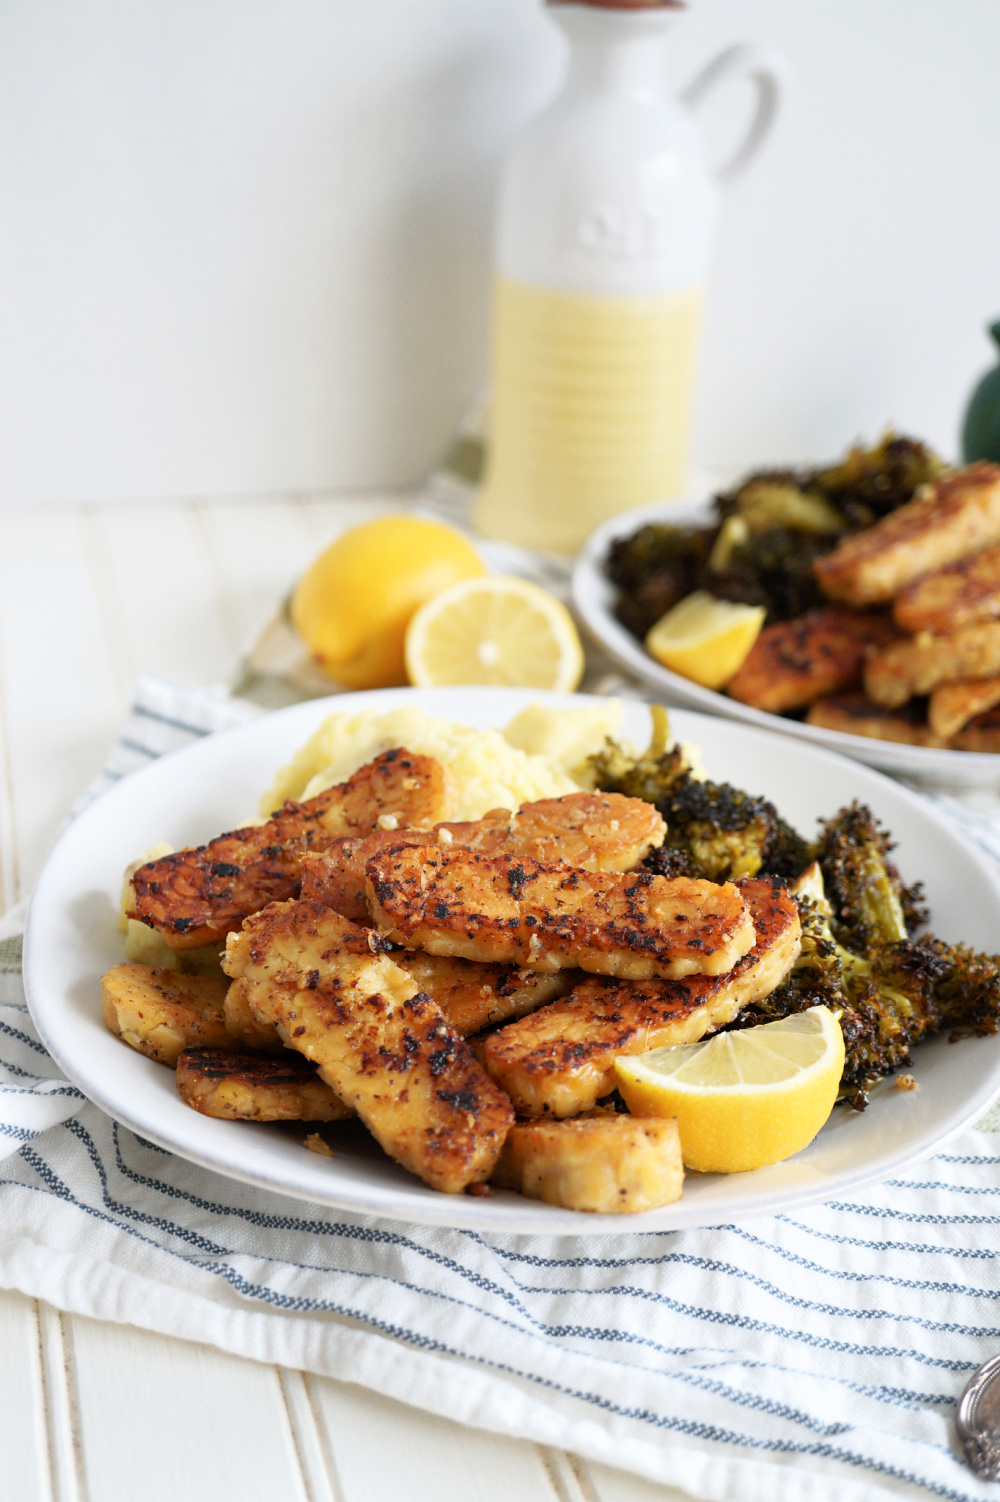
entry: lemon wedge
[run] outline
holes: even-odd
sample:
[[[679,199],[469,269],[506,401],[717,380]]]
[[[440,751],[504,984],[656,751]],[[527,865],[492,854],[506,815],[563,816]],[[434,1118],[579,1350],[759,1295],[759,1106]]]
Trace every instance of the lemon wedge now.
[[[473,546],[456,530],[435,520],[404,514],[384,516],[344,531],[312,564],[297,583],[291,602],[291,621],[320,666],[345,688],[368,689],[405,683],[404,636],[411,617],[423,602],[460,580],[485,573],[484,566]]]
[[[561,603],[539,587],[517,577],[493,576],[459,582],[418,609],[406,633],[405,656],[410,683],[421,687],[471,684],[516,686],[565,691],[575,689],[583,673],[584,659],[579,637],[569,613]]]
[[[734,676],[751,650],[764,622],[766,609],[717,599],[705,591],[697,591],[679,602],[652,627],[645,639],[646,648],[656,660],[669,669],[710,689],[720,689]]]
[[[655,1049],[641,1055],[616,1059],[617,1085],[632,1114],[677,1117],[683,1160],[687,1166],[703,1172],[738,1173],[784,1160],[806,1146],[825,1123],[835,1103],[844,1064],[845,1049],[840,1024],[829,1008],[818,1006],[786,1018],[741,1031],[721,1033],[693,1044]]]

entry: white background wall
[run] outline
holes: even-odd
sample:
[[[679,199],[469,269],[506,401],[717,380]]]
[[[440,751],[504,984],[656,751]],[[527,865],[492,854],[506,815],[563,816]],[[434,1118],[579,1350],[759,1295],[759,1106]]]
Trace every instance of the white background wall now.
[[[488,226],[497,163],[514,128],[555,86],[561,47],[535,0],[28,0],[5,0],[0,9],[0,502],[224,495],[415,481],[435,461],[485,368]],[[976,376],[991,360],[982,325],[1000,312],[1000,3],[987,0],[696,0],[676,26],[668,71],[678,87],[723,44],[753,39],[783,54],[790,74],[787,108],[766,154],[728,195],[719,240],[704,348],[698,458],[716,466],[825,457],[891,421],[954,451],[959,411]],[[708,149],[721,155],[750,105],[739,88],[705,120]]]

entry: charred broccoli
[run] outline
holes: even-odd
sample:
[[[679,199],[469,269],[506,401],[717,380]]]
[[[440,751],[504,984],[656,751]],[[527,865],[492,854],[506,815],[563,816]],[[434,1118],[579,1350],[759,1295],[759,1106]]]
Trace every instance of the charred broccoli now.
[[[905,941],[928,921],[920,883],[907,888],[887,855],[894,845],[868,808],[855,802],[843,809],[823,826],[816,853],[823,876],[824,888],[832,909],[834,932],[844,946],[858,955],[869,956],[881,945]]]
[[[795,618],[825,600],[811,570],[816,559],[832,549],[844,533],[866,527],[913,498],[919,486],[939,476],[946,466],[922,443],[889,433],[870,450],[857,446],[838,464],[812,469],[759,471],[714,499],[719,524],[703,528],[651,523],[611,545],[605,569],[619,593],[615,614],[640,640],[671,607],[699,588],[723,599],[765,607],[769,623]]]
[[[606,564],[607,575],[620,592],[615,611],[622,623],[639,638],[643,638],[654,624],[677,603],[700,587],[700,580],[716,537],[718,527],[694,528],[660,524],[644,526],[631,537],[616,540],[611,546]]]
[[[797,876],[812,857],[806,842],[781,818],[771,803],[728,785],[701,780],[693,774],[680,746],[667,749],[668,722],[664,709],[653,707],[654,740],[642,757],[631,757],[612,741],[591,760],[596,788],[642,798],[655,805],[667,824],[665,844],[647,858],[646,867],[658,874],[673,876],[684,874],[719,882],[765,873],[788,879]]]
[[[936,1032],[948,1032],[952,1038],[997,1031],[1000,1014],[1000,958],[981,955],[962,945],[951,946],[932,936],[894,941],[874,940],[866,929],[869,953],[861,957],[836,940],[837,921],[824,892],[821,868],[815,863],[791,889],[799,907],[803,931],[802,953],[789,975],[771,995],[744,1009],[730,1027],[743,1029],[821,1004],[838,1013],[847,1051],[839,1095],[856,1109],[864,1109],[871,1089],[882,1079],[909,1065],[912,1046]]]
[[[767,997],[744,1008],[729,1027],[743,1030],[820,1004],[839,1015],[847,1050],[840,1097],[862,1110],[875,1083],[909,1064],[911,1048],[924,1037],[942,1031],[957,1037],[996,1031],[1000,1025],[1000,960],[927,935],[913,939],[927,917],[919,884],[907,887],[889,857],[893,843],[867,807],[854,802],[823,824],[818,842],[810,847],[766,801],[727,785],[702,781],[693,773],[683,746],[667,747],[669,725],[663,708],[653,708],[654,735],[649,749],[636,758],[611,741],[592,761],[595,786],[653,802],[668,823],[665,844],[646,859],[646,868],[669,877],[684,875],[719,881],[764,873],[784,878],[799,907],[803,936],[801,955],[782,983]]]

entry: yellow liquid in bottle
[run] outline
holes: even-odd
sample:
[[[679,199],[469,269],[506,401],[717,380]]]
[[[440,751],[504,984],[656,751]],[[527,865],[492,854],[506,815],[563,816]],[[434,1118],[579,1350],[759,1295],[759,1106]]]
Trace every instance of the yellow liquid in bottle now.
[[[475,516],[483,534],[526,546],[562,551],[574,551],[597,525],[621,510],[683,495],[687,480],[687,455],[694,369],[701,310],[701,287],[643,297],[569,293],[521,284],[501,276],[494,282],[493,387],[487,469]]]

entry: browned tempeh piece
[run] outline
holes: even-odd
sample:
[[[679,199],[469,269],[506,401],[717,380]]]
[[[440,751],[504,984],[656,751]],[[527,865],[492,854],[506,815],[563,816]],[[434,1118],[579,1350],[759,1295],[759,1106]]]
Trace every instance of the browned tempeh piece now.
[[[395,845],[439,843],[443,848],[464,848],[489,856],[508,854],[545,862],[557,860],[588,871],[626,871],[634,868],[665,839],[665,824],[654,806],[644,800],[613,793],[580,792],[526,804],[514,815],[504,809],[492,810],[480,821],[441,823],[430,831],[375,831],[364,837],[339,841],[325,852],[304,857],[301,897],[322,901],[353,921],[364,923],[369,919],[364,885],[366,861]]]
[[[937,735],[949,739],[963,729],[970,720],[1000,703],[1000,676],[984,680],[951,682],[940,685],[931,692],[928,708],[928,721],[931,728]]]
[[[283,1045],[275,1029],[258,1021],[250,1004],[248,983],[237,979],[230,984],[224,1003],[224,1020],[231,1047],[256,1051],[279,1053],[283,1051]]]
[[[651,1048],[691,1043],[732,1020],[744,1006],[769,994],[790,969],[800,951],[801,931],[796,905],[782,885],[763,878],[741,882],[757,932],[756,946],[727,975],[671,981],[632,982],[608,978],[589,978],[565,997],[487,1036],[481,1054],[489,1071],[508,1093],[520,1115],[564,1118],[577,1115],[615,1088],[614,1060],[617,1056],[641,1053]]]
[[[313,1067],[298,1054],[285,1050],[283,1058],[269,1058],[214,1048],[193,1048],[183,1051],[177,1061],[177,1087],[182,1098],[193,1109],[218,1119],[256,1121],[335,1121],[350,1118],[354,1113],[342,1103]]]
[[[808,724],[827,729],[905,744],[943,748],[948,742],[933,731],[927,723],[923,706],[911,703],[895,711],[887,710],[873,703],[861,692],[822,699],[811,706],[806,718]]]
[[[517,1123],[510,1130],[492,1182],[565,1209],[602,1213],[637,1213],[673,1202],[682,1195],[684,1174],[677,1123],[673,1118],[641,1118],[628,1115],[605,1114],[576,1120]]]
[[[576,967],[594,973],[639,978],[725,972],[754,945],[753,923],[737,887],[682,877],[668,880],[645,871],[624,874],[594,873],[507,856],[489,858],[464,850],[446,852],[435,846],[398,848],[368,861],[368,901],[379,930],[392,941],[435,954],[449,954],[490,963],[515,963],[539,972]]]
[[[896,621],[905,631],[914,634],[925,631],[942,636],[970,624],[1000,617],[1000,545],[992,545],[916,579],[905,587],[893,602],[893,614]]]
[[[436,1189],[453,1193],[490,1176],[513,1116],[508,1099],[489,1077],[434,1002],[388,956],[371,952],[378,940],[318,903],[301,901],[273,905],[247,919],[241,933],[230,938],[224,964],[232,978],[248,982],[248,994],[258,1021],[275,1026],[283,1042],[311,1060],[340,1099],[353,1108],[390,1156]]]
[[[986,679],[1000,674],[1000,621],[966,627],[944,637],[920,637],[897,642],[872,656],[866,664],[864,674],[865,691],[870,699],[887,708],[898,708],[912,696],[927,694],[940,684],[951,681]]]
[[[984,547],[1000,541],[1000,469],[992,463],[978,463],[933,483],[909,502],[890,513],[873,526],[844,538],[832,552],[820,557],[812,567],[827,596],[857,606],[886,603],[915,578],[952,563]]]
[[[289,801],[265,824],[248,826],[218,837],[205,846],[182,850],[141,867],[133,875],[131,916],[155,928],[172,948],[189,949],[224,940],[226,934],[238,928],[244,917],[275,900],[286,899],[298,893],[300,855],[307,849],[320,849],[339,838],[367,833],[383,818],[399,824],[430,823],[448,813],[452,795],[453,775],[433,759],[398,748],[382,754],[343,783],[302,804]]]
[[[138,963],[120,963],[102,977],[102,1015],[106,1026],[132,1048],[163,1064],[174,1066],[179,1055],[187,1046],[233,1046],[223,1020],[223,1006],[229,983],[223,977],[191,975]]]
[[[969,752],[988,753],[1000,753],[1000,708],[995,708],[978,715],[953,737],[951,744],[953,748]]]
[[[447,1020],[461,1036],[466,1037],[484,1028],[525,1015],[568,991],[578,976],[573,970],[544,973],[518,969],[512,966],[480,964],[459,958],[435,955],[411,950],[393,953],[393,961],[407,972],[420,990],[427,993],[441,1009]]]
[[[523,1016],[567,991],[579,976],[573,970],[542,974],[503,965],[484,965],[457,958],[429,955],[419,951],[397,951],[393,956],[394,962],[409,973],[420,991],[426,991],[441,1009],[449,1023],[464,1037],[496,1024]],[[225,1022],[234,1046],[256,1050],[281,1051],[283,1046],[274,1026],[257,1021],[250,1004],[249,987],[245,981],[233,981],[225,1000]]]
[[[898,633],[890,618],[884,614],[856,612],[843,607],[830,606],[813,610],[796,619],[764,627],[743,664],[726,688],[728,695],[742,702],[774,714],[806,706],[819,698],[842,691],[860,682],[864,659],[871,650],[892,640]]]

